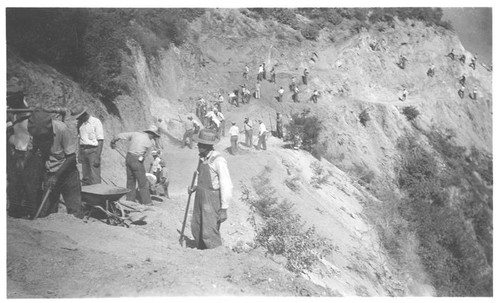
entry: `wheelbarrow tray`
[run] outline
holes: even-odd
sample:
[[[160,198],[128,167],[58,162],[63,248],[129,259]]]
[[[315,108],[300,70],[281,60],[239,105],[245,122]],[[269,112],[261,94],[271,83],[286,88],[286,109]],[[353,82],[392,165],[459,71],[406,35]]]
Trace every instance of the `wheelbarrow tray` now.
[[[120,199],[124,195],[128,193],[130,189],[102,184],[95,184],[91,185],[82,186],[81,191],[82,200],[89,204],[96,205],[104,205],[106,201],[116,201]]]
[[[124,226],[128,227],[128,225],[125,221],[125,214],[121,208],[117,209],[114,202],[120,199],[122,196],[130,191],[129,189],[101,184],[93,184],[95,185],[82,186],[81,193],[82,201],[89,206],[87,214],[87,218],[91,216],[94,210],[98,210],[105,215],[107,224]]]

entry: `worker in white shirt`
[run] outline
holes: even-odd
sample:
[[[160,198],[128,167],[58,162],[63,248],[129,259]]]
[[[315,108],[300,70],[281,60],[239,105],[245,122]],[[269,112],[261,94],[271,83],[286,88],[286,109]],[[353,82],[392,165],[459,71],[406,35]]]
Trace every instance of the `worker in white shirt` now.
[[[222,241],[220,231],[220,227],[223,222],[227,220],[227,211],[232,195],[233,186],[226,161],[220,153],[214,150],[214,146],[219,140],[215,131],[210,129],[203,129],[193,138],[198,144],[199,153],[198,182],[196,186],[188,189],[188,193],[195,192],[195,198],[192,215],[191,224],[191,231],[194,238],[195,244],[198,249],[211,249],[222,245]]]
[[[259,124],[259,138],[258,142],[257,147],[258,150],[262,149],[265,150],[267,149],[266,144],[266,135],[267,131],[265,126],[262,120],[258,120]]]
[[[283,87],[281,86],[278,91],[278,102],[282,102],[283,101],[283,97],[284,91]]]
[[[215,107],[213,111],[215,115],[220,122],[220,123],[217,130],[219,138],[221,138],[221,136],[225,136],[225,118],[223,114],[216,108]]]
[[[248,117],[246,117],[244,121],[245,142],[245,145],[248,147],[252,148],[253,146],[253,125],[251,121],[250,121]]]
[[[231,154],[235,156],[238,150],[238,145],[239,129],[237,125],[236,127],[236,122],[232,122],[232,126],[230,127],[229,132],[231,144]]]
[[[76,105],[71,111],[71,115],[74,116],[77,121],[77,126],[79,141],[79,161],[82,165],[82,185],[101,184],[101,156],[103,147],[104,135],[102,123],[98,118],[92,116],[87,112],[87,108],[81,105]]]

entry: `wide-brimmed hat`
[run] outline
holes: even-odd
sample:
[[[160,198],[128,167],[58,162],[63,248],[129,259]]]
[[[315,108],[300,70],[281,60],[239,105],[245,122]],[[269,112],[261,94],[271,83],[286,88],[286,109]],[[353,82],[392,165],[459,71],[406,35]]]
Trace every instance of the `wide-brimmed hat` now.
[[[71,115],[75,117],[75,119],[77,119],[85,113],[87,112],[87,108],[84,106],[80,104],[77,105],[71,109]]]
[[[150,125],[147,130],[144,130],[144,132],[148,132],[155,135],[155,136],[160,137],[160,135],[158,131],[158,127],[154,125]]]
[[[201,129],[198,134],[194,135],[193,140],[198,143],[206,144],[210,145],[214,145],[219,142],[219,137],[218,139],[217,134],[214,130],[208,129]]]

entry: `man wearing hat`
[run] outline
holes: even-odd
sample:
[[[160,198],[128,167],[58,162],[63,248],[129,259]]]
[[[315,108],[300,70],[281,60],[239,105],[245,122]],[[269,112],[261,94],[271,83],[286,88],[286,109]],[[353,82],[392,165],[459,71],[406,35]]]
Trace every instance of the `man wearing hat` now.
[[[194,136],[194,140],[198,143],[199,155],[198,178],[198,184],[193,188],[188,188],[189,193],[196,192],[191,223],[191,231],[198,249],[211,249],[222,245],[222,241],[220,233],[220,226],[227,218],[227,209],[232,196],[232,189],[233,187],[226,161],[220,153],[214,150],[214,145],[219,141],[216,131],[209,129],[202,129],[198,134]]]
[[[132,201],[136,200],[136,183],[138,183],[140,203],[147,205],[152,205],[148,181],[146,177],[146,171],[144,165],[144,159],[148,151],[154,147],[159,150],[158,145],[156,140],[160,137],[157,126],[151,125],[148,129],[142,132],[127,132],[116,135],[111,141],[111,148],[115,149],[117,140],[125,140],[130,141],[129,148],[126,158],[127,187],[131,191],[126,195],[127,200]]]
[[[76,151],[77,145],[75,140],[69,129],[64,122],[53,119],[50,113],[39,111],[35,111],[30,117],[28,123],[28,130],[33,138],[33,151],[40,151],[41,157],[45,164],[44,191],[51,191],[47,201],[41,211],[39,216],[42,217],[58,211],[59,198],[62,194],[68,213],[83,219],[83,213],[81,201],[81,186],[79,174],[76,163]]]
[[[71,114],[77,121],[77,126],[79,141],[79,161],[82,165],[82,185],[89,185],[101,183],[101,159],[104,137],[103,127],[101,121],[97,118],[92,116],[87,112],[87,108],[82,105],[77,105],[71,110]]]

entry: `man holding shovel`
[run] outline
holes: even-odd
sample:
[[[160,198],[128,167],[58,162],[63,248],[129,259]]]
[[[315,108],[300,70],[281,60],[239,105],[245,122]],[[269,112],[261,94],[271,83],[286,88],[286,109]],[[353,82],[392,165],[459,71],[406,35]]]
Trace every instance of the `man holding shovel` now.
[[[147,152],[155,147],[159,150],[157,140],[160,136],[157,126],[151,125],[148,129],[141,132],[127,132],[116,135],[111,141],[111,148],[115,149],[117,140],[125,140],[130,141],[128,153],[125,158],[126,162],[127,186],[130,191],[127,195],[127,200],[132,201],[136,200],[136,183],[138,184],[139,190],[139,199],[141,204],[148,205],[152,205],[148,181],[146,177],[146,171],[144,165],[144,160]]]
[[[191,231],[198,249],[211,249],[222,245],[222,241],[220,233],[220,226],[227,218],[227,209],[232,196],[232,189],[233,187],[226,161],[220,153],[214,150],[214,146],[219,140],[215,131],[208,129],[204,129],[194,136],[194,141],[198,143],[199,155],[200,159],[198,171],[198,186],[188,187],[188,194],[195,192],[195,199],[191,223]]]
[[[83,218],[83,212],[81,200],[81,186],[79,174],[76,163],[76,152],[77,144],[69,129],[64,122],[57,120],[53,120],[51,114],[43,111],[37,111],[32,114],[28,122],[28,130],[33,139],[33,149],[40,151],[42,158],[45,164],[44,193],[44,198],[35,217],[42,217],[52,213],[57,213],[60,195],[62,195],[68,212],[78,218]]]

